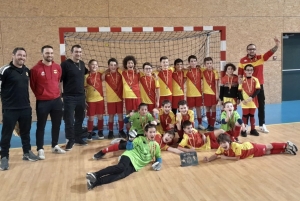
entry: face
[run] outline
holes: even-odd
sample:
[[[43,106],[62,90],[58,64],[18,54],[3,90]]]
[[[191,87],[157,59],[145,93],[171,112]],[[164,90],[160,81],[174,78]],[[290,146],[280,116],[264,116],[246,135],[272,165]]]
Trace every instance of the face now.
[[[226,72],[228,75],[232,75],[234,71],[233,68],[234,67],[228,66]]]
[[[183,67],[183,63],[181,61],[179,64],[178,62],[175,66],[176,71],[181,71]]]
[[[191,125],[189,126],[187,126],[184,128],[183,129],[186,134],[191,134],[193,130],[193,126]]]
[[[75,47],[74,46],[73,51],[71,54],[74,61],[75,59],[77,61],[81,59],[82,53],[82,49],[80,48]]]
[[[220,145],[224,150],[229,150],[230,146],[229,142],[221,142]]]
[[[189,64],[191,68],[196,68],[197,64],[197,59],[193,58],[191,58]]]
[[[147,106],[142,106],[141,108],[140,106],[139,112],[141,116],[145,116],[147,114],[148,110]]]
[[[251,77],[253,73],[253,68],[252,67],[248,67],[245,69],[246,75],[247,77]]]
[[[250,57],[254,57],[256,54],[256,46],[255,45],[251,45],[250,46],[249,45],[247,49],[247,53]]]
[[[144,72],[146,76],[151,76],[152,72],[152,67],[149,65],[145,65],[144,68]]]
[[[169,114],[169,113],[171,109],[171,104],[169,103],[166,104],[165,103],[163,107],[162,105],[163,110],[165,114]]]
[[[234,107],[232,103],[227,103],[225,106],[224,110],[226,111],[230,111],[230,112],[234,110]]]
[[[127,69],[129,70],[133,70],[134,66],[134,62],[132,60],[128,60],[130,61],[127,61]]]
[[[52,62],[53,60],[54,55],[53,50],[52,48],[47,48],[43,49],[43,54],[42,52],[43,60],[47,62]]]
[[[174,137],[174,135],[167,133],[166,132],[163,136],[163,142],[166,144],[171,143]]]
[[[187,105],[180,105],[178,109],[180,113],[184,115],[187,114],[188,110],[188,109]]]
[[[161,65],[163,70],[167,70],[169,66],[169,60],[168,59],[164,59],[161,61]]]
[[[111,72],[116,72],[117,67],[117,63],[112,61],[108,64],[110,65],[108,66]]]
[[[205,66],[208,70],[212,70],[213,68],[213,62],[211,61],[207,61],[205,62]]]
[[[25,51],[23,50],[18,50],[15,54],[14,53],[12,57],[13,63],[13,64],[20,67],[23,66],[26,60],[27,55]]]
[[[146,137],[151,141],[154,141],[156,133],[156,128],[149,128],[148,131],[145,132]]]
[[[97,61],[94,61],[90,63],[89,66],[90,72],[97,72],[98,70],[98,65]]]

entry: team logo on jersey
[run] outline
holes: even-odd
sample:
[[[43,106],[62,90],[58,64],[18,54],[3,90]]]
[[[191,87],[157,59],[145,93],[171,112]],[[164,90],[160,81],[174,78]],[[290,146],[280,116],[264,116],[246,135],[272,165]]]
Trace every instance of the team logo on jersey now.
[[[45,72],[43,72],[45,71],[41,72],[41,76],[45,76]]]
[[[57,70],[52,71],[55,73],[53,74],[57,74]]]

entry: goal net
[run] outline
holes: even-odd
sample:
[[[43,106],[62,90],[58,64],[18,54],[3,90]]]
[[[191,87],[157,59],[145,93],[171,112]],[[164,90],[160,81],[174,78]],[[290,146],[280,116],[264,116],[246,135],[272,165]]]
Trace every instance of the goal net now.
[[[144,62],[150,62],[154,67],[158,67],[160,64],[159,60],[161,56],[168,56],[171,67],[175,59],[180,58],[184,61],[184,66],[189,65],[187,60],[190,55],[197,56],[199,65],[203,67],[203,59],[208,56],[213,58],[214,68],[220,72],[222,66],[225,61],[225,33],[225,27],[203,26],[205,27],[100,27],[92,28],[86,27],[60,28],[60,52],[62,61],[70,57],[70,50],[73,45],[80,44],[82,48],[82,60],[87,64],[89,60],[96,59],[101,69],[107,69],[107,60],[113,57],[117,59],[121,68],[123,58],[128,55],[134,55],[137,61],[137,67],[141,69]]]

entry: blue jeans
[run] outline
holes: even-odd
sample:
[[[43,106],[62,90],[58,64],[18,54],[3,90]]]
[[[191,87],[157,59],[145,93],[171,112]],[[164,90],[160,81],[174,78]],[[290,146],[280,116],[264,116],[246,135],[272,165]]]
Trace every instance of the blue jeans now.
[[[65,125],[65,131],[66,139],[76,139],[81,138],[82,130],[82,126],[85,114],[84,115],[85,105],[85,96],[83,95],[81,96],[63,96],[64,106],[64,110],[63,114]]]

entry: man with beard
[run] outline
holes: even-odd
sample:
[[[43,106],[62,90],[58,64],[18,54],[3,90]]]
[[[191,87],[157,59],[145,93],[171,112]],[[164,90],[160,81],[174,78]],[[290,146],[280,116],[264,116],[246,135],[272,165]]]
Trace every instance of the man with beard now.
[[[60,88],[61,68],[58,64],[53,61],[53,47],[48,45],[41,47],[41,51],[43,59],[38,62],[31,70],[30,85],[32,90],[36,97],[36,111],[37,119],[36,142],[39,160],[44,160],[45,156],[43,147],[44,141],[44,133],[48,115],[50,114],[52,125],[51,133],[52,135],[52,152],[55,153],[63,154],[66,152],[58,146],[58,141],[60,128],[62,116],[62,101],[60,95]]]
[[[85,63],[81,60],[82,50],[80,45],[73,45],[71,48],[71,58],[61,63],[62,72],[61,81],[63,84],[64,117],[65,127],[65,133],[67,141],[66,149],[67,151],[71,150],[74,144],[81,145],[87,145],[87,143],[82,140],[82,125],[84,118],[85,102],[84,79],[84,75],[88,72],[85,66]]]
[[[37,161],[38,157],[31,151],[30,137],[30,133],[32,116],[32,112],[30,104],[28,88],[29,78],[29,70],[24,64],[26,60],[27,55],[25,49],[21,47],[18,47],[13,50],[12,55],[12,60],[9,64],[4,66],[0,68],[0,76],[1,92],[3,124],[1,134],[1,161],[0,170],[9,170],[9,153],[10,143],[13,131],[16,123],[19,123],[20,132],[20,136],[22,144],[23,154],[23,160],[33,161]]]

